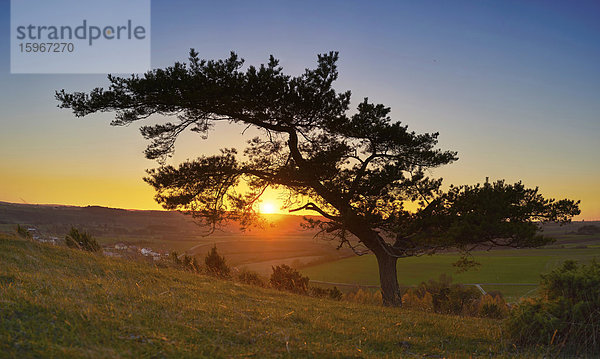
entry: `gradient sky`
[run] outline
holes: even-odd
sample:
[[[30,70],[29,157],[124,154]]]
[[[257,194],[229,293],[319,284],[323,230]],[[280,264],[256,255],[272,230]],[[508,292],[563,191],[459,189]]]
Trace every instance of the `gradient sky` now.
[[[431,173],[445,178],[444,184],[471,184],[484,181],[487,175],[492,180],[522,181],[529,186],[537,186],[548,197],[580,199],[582,212],[578,219],[600,219],[600,3],[596,1],[326,1],[235,1],[152,1],[152,66],[158,69],[186,59],[190,47],[197,49],[202,58],[224,58],[234,49],[250,64],[265,63],[270,53],[276,56],[289,74],[299,74],[316,63],[316,54],[334,50],[340,51],[338,91],[352,90],[354,105],[364,97],[392,108],[392,117],[418,132],[440,132],[440,147],[458,151],[460,161]],[[53,91],[64,88],[71,92],[108,84],[105,75],[10,75],[10,21],[9,0],[0,0],[0,69],[0,201],[105,206],[140,209],[157,209],[151,188],[142,181],[144,170],[157,164],[142,157],[145,143],[135,126],[125,128],[108,126],[111,114],[95,115],[80,119],[57,107]],[[188,134],[177,143],[177,152],[171,163],[245,143],[240,129],[217,127],[207,141]]]

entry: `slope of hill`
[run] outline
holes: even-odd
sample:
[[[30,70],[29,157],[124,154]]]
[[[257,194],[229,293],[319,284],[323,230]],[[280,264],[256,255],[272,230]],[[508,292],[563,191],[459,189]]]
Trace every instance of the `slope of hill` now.
[[[175,270],[100,256],[60,247],[0,236],[0,357],[92,357],[96,358],[141,357],[287,357],[464,357],[515,356],[514,348],[502,342],[498,321],[438,315],[299,296],[235,283]]]

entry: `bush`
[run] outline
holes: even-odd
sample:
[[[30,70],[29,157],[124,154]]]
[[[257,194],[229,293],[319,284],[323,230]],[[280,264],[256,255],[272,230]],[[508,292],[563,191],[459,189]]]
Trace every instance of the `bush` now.
[[[180,257],[176,251],[171,251],[168,256],[169,260],[179,268],[197,273],[201,273],[201,268],[195,256],[189,256],[185,254]]]
[[[244,269],[242,269],[239,273],[237,277],[239,282],[246,284],[258,286],[263,287],[265,286],[265,281],[260,277],[258,273]]]
[[[508,315],[509,311],[508,307],[502,296],[498,295],[495,296],[489,293],[481,297],[477,305],[477,316],[495,319],[505,318]]]
[[[433,297],[429,292],[425,292],[420,298],[418,294],[417,295],[417,291],[412,289],[408,289],[402,297],[402,305],[406,308],[414,309],[429,312],[433,311],[434,306],[433,305]]]
[[[343,297],[343,295],[341,291],[335,286],[327,291],[330,299],[336,300],[340,301]]]
[[[181,260],[180,263],[183,267],[185,269],[193,272],[198,273],[201,271],[200,265],[199,265],[195,256],[192,256],[184,255]]]
[[[500,294],[489,293],[484,296],[476,288],[466,286],[459,284],[452,284],[452,278],[446,275],[441,275],[438,280],[430,280],[427,282],[422,282],[418,287],[403,289],[402,304],[405,307],[424,311],[447,314],[490,317],[491,318],[501,318],[508,314],[508,306]]]
[[[437,313],[463,315],[473,315],[472,309],[481,296],[481,293],[475,288],[457,284],[452,284],[452,277],[442,274],[437,281],[433,280],[421,283],[417,291],[419,298],[424,298],[426,293],[430,293],[432,299],[433,311]]]
[[[319,287],[310,287],[310,295],[314,297],[323,298],[328,298],[334,300],[340,300],[344,297],[342,293],[335,285],[332,289],[327,289]]]
[[[175,251],[171,251],[169,255],[169,259],[175,264],[177,265],[181,265],[182,264],[181,260],[180,260],[177,252]]]
[[[542,276],[540,297],[528,300],[521,303],[512,311],[506,325],[506,331],[516,344],[527,345],[550,345],[556,352],[571,353],[576,355],[589,354],[600,354],[600,264],[594,261],[589,265],[578,265],[573,261],[565,261],[563,265],[550,273]]]
[[[287,265],[283,264],[279,266],[272,267],[273,272],[270,278],[270,283],[273,288],[280,290],[290,291],[291,292],[301,294],[306,294],[308,290],[309,277],[304,277],[296,270]]]
[[[225,258],[219,255],[217,251],[216,244],[211,250],[205,257],[205,264],[208,272],[213,275],[224,278],[229,278],[231,270],[227,264]]]
[[[324,298],[328,296],[328,290],[324,288],[318,287],[310,287],[310,295],[314,297],[320,298]]]
[[[28,239],[32,239],[32,235],[31,234],[25,227],[21,227],[20,225],[17,225],[16,230],[17,235],[22,238]]]
[[[73,227],[72,227],[68,235],[66,235],[65,240],[67,247],[75,248],[92,252],[97,252],[101,250],[101,247],[95,239],[91,235],[84,231],[79,233],[79,230]]]
[[[382,305],[382,297],[381,292],[373,292],[366,290],[361,289],[363,288],[358,288],[357,290],[347,293],[343,296],[344,300],[363,304],[378,305]]]
[[[447,297],[447,302],[442,304],[437,313],[445,313],[461,315],[473,315],[473,311],[472,308],[482,299],[482,293],[476,288],[472,286],[466,286],[459,284],[452,284]],[[504,305],[506,310],[508,310],[505,303]]]

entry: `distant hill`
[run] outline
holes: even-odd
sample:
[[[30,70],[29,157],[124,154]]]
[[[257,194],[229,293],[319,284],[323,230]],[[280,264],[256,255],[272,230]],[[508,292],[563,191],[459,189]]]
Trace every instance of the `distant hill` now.
[[[146,247],[164,253],[175,252],[198,256],[201,261],[213,245],[217,244],[220,253],[225,255],[230,265],[243,267],[267,274],[271,273],[271,265],[285,264],[298,266],[336,260],[354,255],[350,249],[337,250],[337,243],[314,239],[314,231],[307,231],[301,228],[303,217],[292,215],[265,215],[266,221],[263,226],[242,232],[238,224],[231,223],[207,237],[207,228],[202,228],[195,223],[192,217],[178,212],[129,210],[92,206],[87,207],[19,204],[0,202],[0,232],[13,233],[17,224],[30,228],[38,239],[53,238],[60,241],[72,226],[91,233],[107,249],[121,243],[134,245],[138,248]]]
[[[9,232],[11,225],[19,224],[33,226],[51,234],[62,235],[68,231],[71,226],[83,228],[95,236],[110,237],[117,236],[140,237],[155,236],[167,240],[171,238],[181,240],[198,238],[206,234],[208,228],[202,228],[195,223],[192,217],[178,212],[170,211],[142,210],[129,210],[96,206],[79,207],[75,206],[18,204],[14,203],[0,202],[0,231]],[[300,226],[303,220],[301,216],[289,215],[266,215],[267,220],[272,223],[267,225],[270,235],[276,235],[306,233]],[[239,225],[235,223],[229,223],[217,232],[221,234],[237,234],[241,233]],[[260,228],[250,228],[248,233],[259,234],[264,230]]]
[[[34,226],[51,234],[62,235],[73,226],[84,228],[95,236],[110,237],[126,236],[131,238],[152,236],[156,238],[185,240],[203,238],[208,228],[202,228],[195,223],[192,217],[178,212],[170,211],[144,210],[130,210],[97,206],[80,207],[76,206],[23,204],[0,202],[0,232],[12,232],[12,226],[17,224]],[[303,216],[279,214],[264,215],[268,223],[262,228],[251,228],[244,233],[251,236],[263,236],[267,231],[269,236],[300,235],[304,236],[313,232],[301,228]],[[574,233],[581,227],[600,226],[600,222],[574,222],[564,226],[556,224],[544,224],[544,232],[549,235],[559,235]],[[242,233],[238,224],[234,223],[228,223],[215,234],[237,235]],[[315,215],[311,218],[320,218]]]

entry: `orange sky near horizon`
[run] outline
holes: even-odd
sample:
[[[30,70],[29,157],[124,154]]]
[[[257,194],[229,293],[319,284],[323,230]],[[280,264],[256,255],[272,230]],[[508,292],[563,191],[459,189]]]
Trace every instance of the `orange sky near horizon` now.
[[[111,128],[107,123],[113,118],[111,114],[92,115],[90,120],[77,119],[65,110],[56,115],[56,122],[65,122],[72,127],[72,139],[67,143],[63,142],[57,143],[52,136],[31,137],[28,142],[10,138],[2,144],[9,149],[0,165],[0,201],[20,203],[75,205],[79,206],[96,205],[117,208],[145,210],[159,210],[163,209],[154,201],[154,190],[141,179],[146,175],[145,169],[157,167],[157,162],[144,159],[142,152],[147,144],[140,135],[136,126]],[[574,220],[600,220],[600,190],[597,179],[600,175],[598,168],[588,168],[584,171],[570,168],[572,160],[567,156],[545,163],[538,154],[531,153],[531,159],[526,156],[517,157],[507,149],[500,155],[491,151],[483,144],[474,145],[452,140],[452,134],[445,136],[441,133],[439,148],[457,150],[459,154],[459,161],[432,171],[430,176],[444,178],[444,186],[481,183],[488,177],[493,181],[504,178],[509,184],[522,180],[527,187],[539,186],[542,194],[547,197],[559,199],[565,198],[581,200],[582,214]],[[203,154],[215,154],[218,148],[227,147],[245,148],[245,142],[259,133],[249,130],[242,136],[243,126],[222,124],[215,127],[207,139],[200,139],[197,134],[184,133],[177,142],[175,156],[168,162],[174,165]],[[273,203],[276,213],[289,213],[280,209],[282,203],[281,194],[272,190],[265,194],[262,201]],[[111,142],[93,140],[98,133],[111,137]],[[299,215],[315,213],[302,211],[293,213]]]
[[[0,174],[0,201],[17,203],[71,205],[80,206],[96,205],[108,207],[141,210],[163,210],[153,199],[154,194],[153,189],[139,178],[101,178],[58,176],[49,176],[30,174]],[[543,195],[554,198],[562,198],[581,199],[582,214],[574,218],[574,220],[600,220],[599,199],[590,197],[585,183],[568,187],[557,183],[551,186],[547,184],[540,189]],[[271,213],[290,214],[286,208],[282,209],[283,203],[282,194],[272,190],[265,193],[257,209],[263,213]],[[315,212],[302,211],[291,214],[302,215],[316,214]],[[554,189],[555,193],[544,189]]]
[[[142,152],[147,144],[140,135],[136,127],[116,128],[106,124],[113,117],[109,114],[95,115],[88,121],[77,119],[65,110],[55,120],[66,122],[73,127],[73,137],[70,143],[57,143],[52,136],[32,137],[30,141],[7,140],[4,145],[12,149],[0,164],[0,201],[19,203],[73,205],[79,206],[96,205],[117,208],[144,210],[159,210],[163,209],[154,201],[154,190],[142,180],[146,169],[157,167],[157,162],[144,159]],[[482,144],[479,151],[460,142],[455,143],[442,134],[440,148],[458,150],[460,158],[457,162],[432,171],[430,176],[444,178],[444,186],[481,183],[488,177],[493,181],[504,178],[509,184],[522,180],[527,187],[539,186],[542,194],[547,197],[559,199],[566,198],[580,200],[582,213],[575,220],[600,220],[600,188],[597,181],[599,168],[591,168],[576,175],[570,169],[569,157],[557,158],[555,162],[543,163],[533,154],[533,160],[524,156],[517,158],[508,151],[503,157],[493,153]],[[200,139],[196,134],[184,133],[177,142],[175,156],[168,162],[174,165],[200,155],[214,153],[226,143],[228,147],[245,148],[245,141],[259,133],[249,130],[242,136],[243,126],[220,124],[209,135],[208,140]],[[283,194],[271,189],[264,196],[262,200],[273,204],[276,213],[288,214],[288,210],[281,210]],[[109,143],[94,140],[95,133],[104,133],[113,140]],[[297,215],[315,214],[314,212],[293,212]]]

